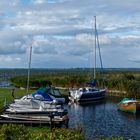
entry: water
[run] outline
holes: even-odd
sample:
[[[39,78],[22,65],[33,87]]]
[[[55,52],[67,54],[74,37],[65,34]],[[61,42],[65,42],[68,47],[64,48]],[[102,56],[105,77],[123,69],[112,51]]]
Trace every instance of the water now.
[[[79,125],[83,127],[85,132],[86,137],[92,139],[93,137],[100,136],[112,137],[113,136],[119,136],[128,139],[140,140],[140,116],[119,111],[117,107],[117,102],[115,101],[109,100],[98,103],[86,104],[81,105],[77,104],[73,104],[69,105],[66,106],[68,110],[70,119],[69,123],[69,127],[71,128],[76,126]]]

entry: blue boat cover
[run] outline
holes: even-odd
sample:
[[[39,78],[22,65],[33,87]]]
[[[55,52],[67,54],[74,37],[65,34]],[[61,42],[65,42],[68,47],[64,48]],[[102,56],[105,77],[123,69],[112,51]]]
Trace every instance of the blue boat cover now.
[[[32,95],[34,98],[36,94],[37,95],[38,93],[38,95],[42,95],[44,99],[44,100],[49,101],[53,101],[53,100],[47,93],[47,89],[45,88],[41,88],[39,89],[34,93]]]
[[[92,86],[96,86],[96,79],[92,80],[86,83]]]

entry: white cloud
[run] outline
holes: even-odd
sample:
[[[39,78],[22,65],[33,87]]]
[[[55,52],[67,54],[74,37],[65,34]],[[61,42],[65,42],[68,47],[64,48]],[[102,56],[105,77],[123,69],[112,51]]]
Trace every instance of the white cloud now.
[[[42,4],[46,2],[48,0],[33,0],[32,2],[35,4]]]
[[[10,63],[14,61],[15,62],[16,61],[20,61],[21,59],[22,58],[18,58],[10,56],[4,57],[6,56],[2,55],[0,57],[0,62],[3,63],[1,62],[5,63],[10,62]]]

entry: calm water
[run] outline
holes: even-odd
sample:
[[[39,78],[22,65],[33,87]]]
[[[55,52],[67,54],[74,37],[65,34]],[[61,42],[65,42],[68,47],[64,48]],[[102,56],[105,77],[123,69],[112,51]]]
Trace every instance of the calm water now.
[[[103,135],[108,137],[117,136],[125,137],[126,139],[130,139],[140,140],[140,116],[135,115],[118,111],[117,106],[116,107],[117,102],[108,100],[109,101],[105,101],[98,103],[86,104],[82,105],[74,104],[68,105],[66,106],[68,110],[70,119],[69,126],[70,127],[75,127],[76,125],[80,125],[84,127],[84,130],[87,138],[92,138],[96,136]]]

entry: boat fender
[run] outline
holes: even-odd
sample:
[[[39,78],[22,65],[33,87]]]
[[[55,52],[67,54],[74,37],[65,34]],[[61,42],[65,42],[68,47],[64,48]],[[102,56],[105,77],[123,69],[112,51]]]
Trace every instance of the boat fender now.
[[[40,104],[39,111],[44,111],[44,109]]]

